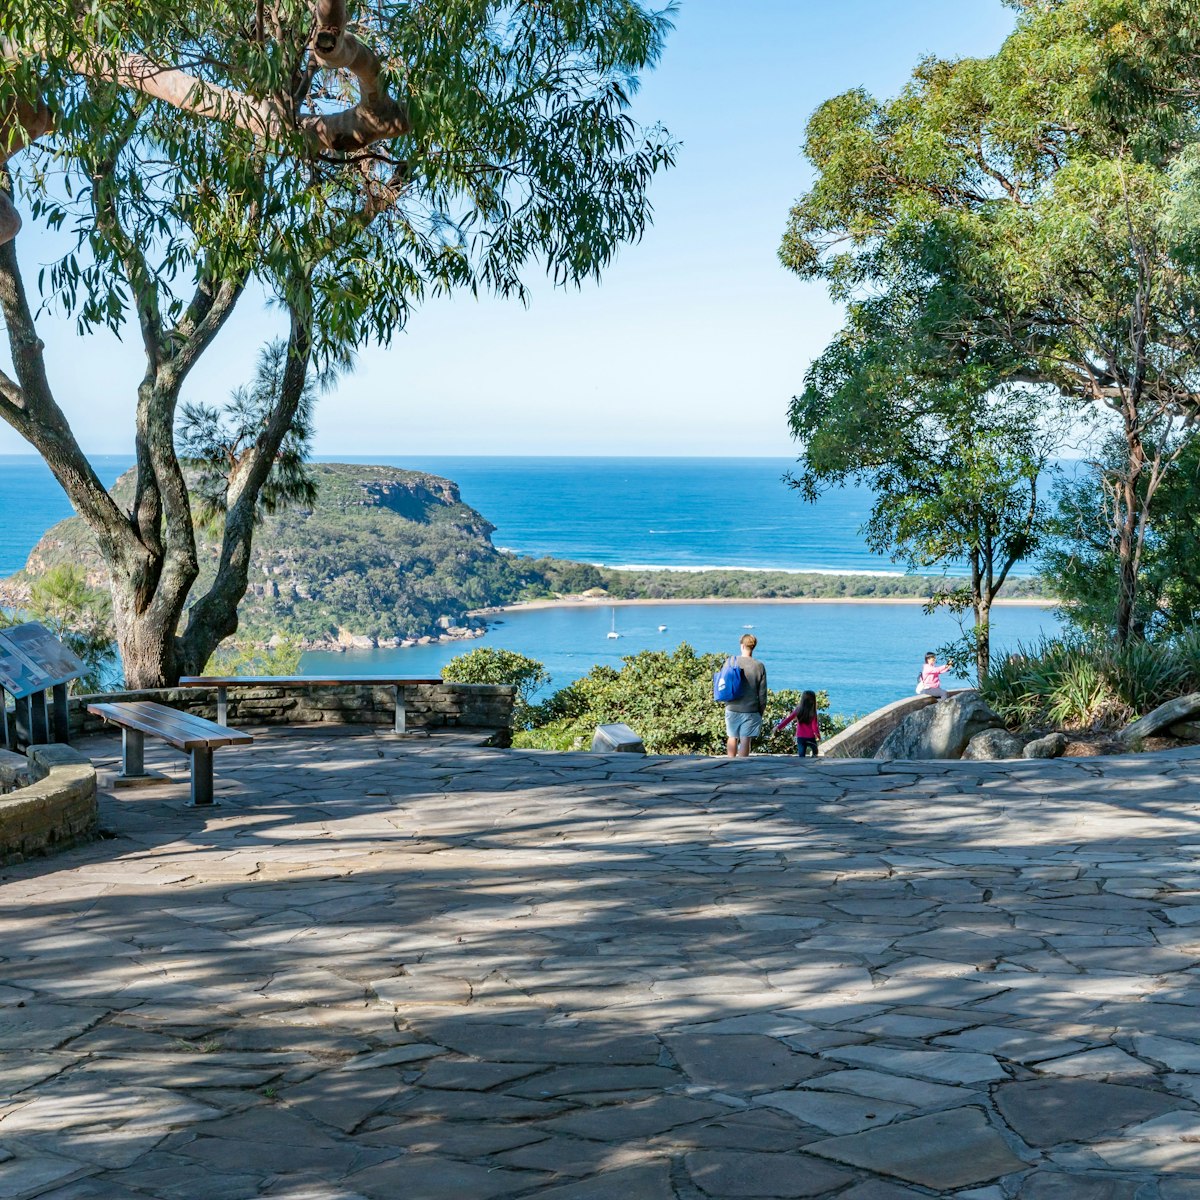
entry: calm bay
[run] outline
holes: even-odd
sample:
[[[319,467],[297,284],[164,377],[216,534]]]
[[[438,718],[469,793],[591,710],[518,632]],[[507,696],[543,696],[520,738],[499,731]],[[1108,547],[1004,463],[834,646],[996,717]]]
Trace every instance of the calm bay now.
[[[374,462],[433,472],[459,482],[464,500],[496,525],[495,543],[515,551],[611,565],[649,565],[694,570],[706,566],[842,572],[898,572],[897,566],[867,550],[858,531],[869,513],[870,493],[848,487],[807,506],[784,481],[790,459],[670,459],[356,458],[335,460]],[[304,655],[302,671],[429,674],[474,645],[514,649],[545,662],[556,688],[580,677],[598,662],[619,666],[621,657],[645,649],[670,650],[684,640],[700,651],[731,652],[744,630],[753,626],[773,686],[825,688],[835,711],[862,712],[911,692],[922,653],[958,637],[958,625],[946,612],[927,616],[919,604],[691,602],[685,604],[589,605],[509,611],[497,617],[482,641]],[[46,528],[71,514],[70,504],[40,460],[29,456],[0,456],[0,577],[19,569]],[[1051,609],[1014,604],[997,608],[992,625],[1001,654],[1058,629]],[[133,460],[115,456],[93,461],[107,485]],[[619,639],[606,637],[615,623]]]

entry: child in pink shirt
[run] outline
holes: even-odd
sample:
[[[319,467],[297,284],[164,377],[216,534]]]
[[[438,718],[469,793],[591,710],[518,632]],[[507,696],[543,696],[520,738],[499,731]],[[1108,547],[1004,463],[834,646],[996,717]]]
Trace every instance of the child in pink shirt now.
[[[930,652],[925,655],[924,664],[919,675],[915,691],[917,695],[925,695],[941,699],[949,694],[941,686],[940,680],[943,673],[953,669],[954,665],[952,659],[943,665],[936,665],[936,655]]]
[[[776,725],[776,731],[781,731],[794,722],[797,753],[802,757],[810,755],[817,758],[819,751],[819,728],[816,695],[812,690],[803,691],[800,703]]]

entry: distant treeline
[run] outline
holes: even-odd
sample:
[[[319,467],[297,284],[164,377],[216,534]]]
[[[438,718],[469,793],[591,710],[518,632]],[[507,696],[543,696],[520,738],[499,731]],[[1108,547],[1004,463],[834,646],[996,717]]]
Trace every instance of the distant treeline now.
[[[699,571],[655,570],[622,570],[545,558],[530,561],[521,571],[527,582],[525,598],[532,599],[553,595],[577,595],[598,589],[615,599],[750,599],[929,598],[934,592],[950,590],[962,581],[942,576],[793,573],[778,571],[711,570]],[[1002,592],[1002,598],[1055,598],[1039,577],[1008,579]]]

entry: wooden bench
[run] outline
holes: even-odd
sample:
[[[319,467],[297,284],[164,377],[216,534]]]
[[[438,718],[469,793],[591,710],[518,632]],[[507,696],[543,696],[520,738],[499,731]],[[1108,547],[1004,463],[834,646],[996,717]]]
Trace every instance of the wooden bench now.
[[[254,742],[251,735],[233,731],[205,719],[152,702],[139,701],[89,704],[88,711],[122,728],[123,743],[121,779],[148,778],[144,763],[144,739],[146,735],[158,737],[174,747],[191,755],[191,805],[208,806],[213,804],[213,751],[227,745],[245,745]]]
[[[404,686],[443,684],[441,678],[421,678],[386,676],[339,676],[200,677],[184,676],[179,681],[179,686],[185,688],[215,688],[217,692],[217,721],[222,726],[228,725],[228,692],[230,688],[255,688],[300,689],[355,686],[393,687],[395,701],[394,731],[400,735],[406,732],[406,717],[403,693]]]

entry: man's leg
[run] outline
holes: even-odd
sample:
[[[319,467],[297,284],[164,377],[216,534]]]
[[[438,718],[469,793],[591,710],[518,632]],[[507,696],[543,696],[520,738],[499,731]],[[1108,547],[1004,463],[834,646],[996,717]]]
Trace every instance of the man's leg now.
[[[727,739],[727,757],[732,758],[737,755],[738,743],[738,739],[730,735]]]
[[[738,739],[737,750],[738,757],[749,757],[752,739],[748,737]]]

